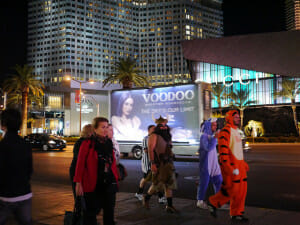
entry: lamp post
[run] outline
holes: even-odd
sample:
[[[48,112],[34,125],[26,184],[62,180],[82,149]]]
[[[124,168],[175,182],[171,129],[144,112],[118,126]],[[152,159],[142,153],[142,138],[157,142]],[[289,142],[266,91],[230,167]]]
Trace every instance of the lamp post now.
[[[82,92],[82,83],[89,83],[93,84],[95,82],[91,80],[92,81],[84,81],[72,79],[70,76],[67,76],[66,79],[67,80],[71,81],[72,80],[78,83],[79,83],[80,87],[79,92],[79,102],[80,106],[79,115],[79,133],[81,133],[81,110],[82,112],[81,108],[82,109],[81,105],[82,106],[81,100]]]

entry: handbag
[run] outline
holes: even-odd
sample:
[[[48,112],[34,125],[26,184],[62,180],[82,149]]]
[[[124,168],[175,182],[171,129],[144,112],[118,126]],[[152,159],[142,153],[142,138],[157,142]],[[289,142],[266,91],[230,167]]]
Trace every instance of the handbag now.
[[[121,181],[125,179],[126,176],[127,178],[128,173],[127,175],[127,171],[123,164],[119,163],[117,166],[118,170],[119,180]]]
[[[77,196],[75,200],[74,206],[74,210],[72,211],[67,211],[65,212],[64,221],[64,225],[83,225],[83,211],[85,208],[85,201],[83,196]]]

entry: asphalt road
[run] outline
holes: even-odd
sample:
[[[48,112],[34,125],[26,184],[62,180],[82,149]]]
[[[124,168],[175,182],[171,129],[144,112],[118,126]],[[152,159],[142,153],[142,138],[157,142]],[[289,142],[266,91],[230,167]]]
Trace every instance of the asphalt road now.
[[[246,161],[248,161],[250,168],[248,176],[248,193],[246,203],[247,205],[268,208],[288,210],[300,211],[300,145],[289,145],[281,144],[279,145],[257,145],[253,146],[251,151],[245,154]],[[48,152],[38,151],[34,151],[34,170],[33,181],[45,183],[49,185],[59,187],[60,184],[70,184],[68,173],[69,166],[72,158],[72,146],[68,146],[64,151],[54,151]],[[178,182],[178,189],[175,193],[175,196],[184,198],[195,199],[196,193],[196,181],[198,178],[198,163],[194,160],[188,159],[188,161],[175,162],[176,171],[179,173]],[[128,176],[120,185],[120,191],[136,193],[139,180],[142,175],[140,168],[140,161],[131,159],[121,159],[121,163],[127,168]]]

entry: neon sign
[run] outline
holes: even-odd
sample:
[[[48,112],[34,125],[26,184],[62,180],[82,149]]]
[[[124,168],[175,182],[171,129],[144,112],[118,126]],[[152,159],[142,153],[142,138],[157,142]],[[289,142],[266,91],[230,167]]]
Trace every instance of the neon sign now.
[[[239,83],[243,85],[248,85],[250,82],[250,75],[248,74],[240,74],[239,77]],[[224,77],[223,80],[223,84],[227,87],[229,87],[233,85],[233,77],[232,75],[228,75]],[[231,78],[231,83],[226,83],[227,78]],[[243,82],[244,78],[243,80],[244,76],[246,76],[246,80],[247,78],[248,80],[247,82]],[[255,81],[256,79],[256,84],[258,84],[258,76],[256,76]]]

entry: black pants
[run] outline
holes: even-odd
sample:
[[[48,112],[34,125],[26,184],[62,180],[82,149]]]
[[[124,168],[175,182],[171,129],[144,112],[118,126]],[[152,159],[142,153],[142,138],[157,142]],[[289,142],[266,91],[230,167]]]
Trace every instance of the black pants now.
[[[91,193],[84,193],[85,202],[86,206],[86,210],[83,211],[83,215],[84,225],[97,225],[96,215],[100,212],[101,209],[103,209],[103,225],[115,225],[114,218],[114,210],[116,198],[116,193],[110,190],[111,189],[106,190],[96,189],[96,191]]]

